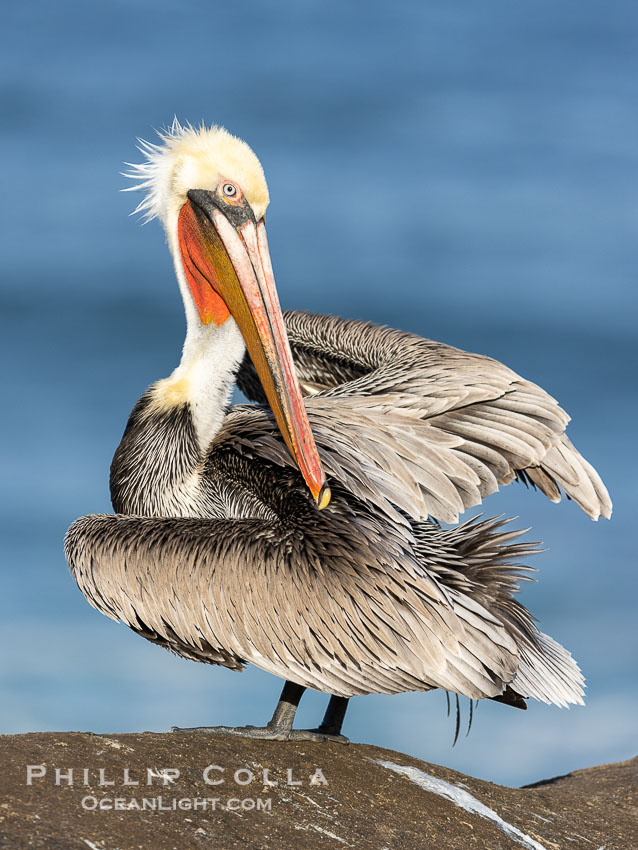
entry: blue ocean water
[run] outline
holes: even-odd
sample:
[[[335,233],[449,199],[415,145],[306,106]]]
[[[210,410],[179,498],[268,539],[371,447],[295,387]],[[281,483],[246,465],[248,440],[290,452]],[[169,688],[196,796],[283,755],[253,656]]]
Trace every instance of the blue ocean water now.
[[[221,123],[250,142],[263,162],[272,192],[267,228],[282,305],[379,321],[496,357],[554,394],[573,417],[570,436],[603,475],[615,501],[614,519],[593,524],[571,503],[556,505],[513,485],[485,503],[485,513],[512,515],[549,549],[535,558],[541,580],[522,594],[544,629],[571,649],[588,677],[587,707],[566,711],[534,703],[524,714],[490,702],[479,705],[472,732],[452,749],[453,726],[440,693],[354,699],[344,729],[353,739],[391,747],[495,781],[517,784],[632,755],[637,740],[635,482],[636,247],[638,232],[638,7],[630,0],[521,4],[456,2],[343,3],[309,0],[210,4],[201,0],[120,0],[90,3],[26,1],[3,9],[0,153],[4,167],[1,303],[4,384],[1,511],[3,567],[0,600],[0,731],[62,730],[127,731],[216,723],[263,722],[270,716],[281,682],[253,668],[242,675],[174,658],[90,609],[67,573],[62,550],[63,531],[81,513],[109,511],[108,467],[131,407],[149,383],[170,373],[178,360],[185,324],[161,228],[129,218],[134,198],[123,193],[122,161],[136,161],[135,140],[178,118]],[[299,713],[300,724],[316,723],[326,697],[308,694]]]

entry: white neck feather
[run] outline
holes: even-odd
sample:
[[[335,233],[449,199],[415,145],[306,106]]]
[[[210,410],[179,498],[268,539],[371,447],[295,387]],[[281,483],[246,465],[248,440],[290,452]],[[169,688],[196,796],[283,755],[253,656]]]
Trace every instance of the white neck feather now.
[[[202,324],[188,286],[179,254],[175,227],[169,234],[169,243],[186,313],[187,330],[180,364],[169,377],[154,384],[154,404],[158,407],[165,409],[184,403],[189,403],[200,447],[203,453],[221,428],[232,393],[236,374],[245,352],[245,344],[235,320],[231,317],[220,326]]]

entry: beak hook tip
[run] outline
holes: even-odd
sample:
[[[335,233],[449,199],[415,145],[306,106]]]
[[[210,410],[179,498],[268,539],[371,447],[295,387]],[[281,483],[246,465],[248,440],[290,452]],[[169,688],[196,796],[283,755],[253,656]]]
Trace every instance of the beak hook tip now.
[[[324,510],[330,504],[331,498],[331,491],[327,483],[324,483],[316,498],[316,503],[319,510]]]

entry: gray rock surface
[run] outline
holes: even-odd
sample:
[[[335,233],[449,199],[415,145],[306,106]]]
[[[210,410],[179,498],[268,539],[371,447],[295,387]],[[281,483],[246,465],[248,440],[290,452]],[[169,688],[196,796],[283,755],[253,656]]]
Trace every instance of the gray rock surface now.
[[[584,770],[519,789],[498,786],[401,754],[366,745],[284,743],[188,733],[105,735],[81,733],[34,733],[0,737],[0,847],[16,850],[41,847],[50,850],[189,850],[193,848],[240,848],[312,850],[316,848],[364,848],[460,850],[564,850],[635,850],[638,846],[638,759]]]

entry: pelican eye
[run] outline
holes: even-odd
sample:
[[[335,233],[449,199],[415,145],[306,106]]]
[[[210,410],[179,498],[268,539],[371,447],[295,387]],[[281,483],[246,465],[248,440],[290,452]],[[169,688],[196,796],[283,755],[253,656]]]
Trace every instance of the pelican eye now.
[[[222,192],[224,196],[231,198],[235,197],[237,194],[237,188],[231,183],[225,183],[222,188]]]

